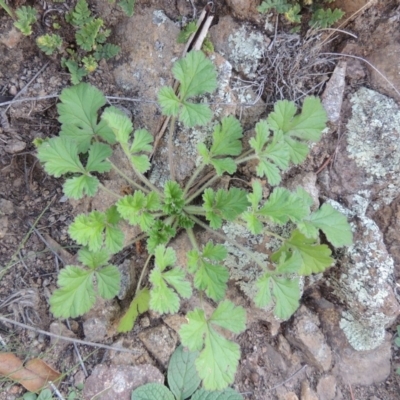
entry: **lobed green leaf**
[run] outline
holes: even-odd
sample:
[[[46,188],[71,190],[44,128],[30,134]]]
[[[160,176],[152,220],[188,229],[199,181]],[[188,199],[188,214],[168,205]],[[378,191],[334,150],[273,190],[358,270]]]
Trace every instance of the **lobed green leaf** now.
[[[75,318],[89,311],[95,302],[95,293],[93,285],[93,272],[81,269],[77,266],[67,266],[59,272],[57,284],[61,287],[55,290],[49,301],[51,311],[56,318]]]
[[[318,273],[322,272],[330,266],[331,266],[334,260],[331,256],[331,252],[328,246],[318,244],[317,240],[312,238],[308,238],[299,231],[294,229],[291,236],[274,255],[273,253],[272,260],[274,261],[278,261],[282,255],[286,255],[286,259],[292,254],[300,256],[302,260],[302,263],[299,272],[300,275],[310,275],[313,273]]]
[[[238,334],[245,329],[245,313],[243,307],[235,307],[230,301],[223,301],[217,308],[207,321],[203,310],[197,309],[188,313],[187,318],[189,322],[181,328],[180,333],[182,344],[187,347],[192,351],[200,351],[200,354],[196,361],[196,367],[200,377],[203,381],[204,388],[208,390],[218,390],[223,389],[233,381],[240,357],[240,351],[239,346],[235,343],[226,339],[214,330],[213,325],[222,326]],[[234,322],[230,327],[227,319],[228,312]]]
[[[148,288],[143,288],[138,291],[132,301],[128,309],[123,316],[120,321],[118,325],[117,332],[127,332],[133,329],[133,327],[139,314],[143,314],[149,310],[150,292]]]

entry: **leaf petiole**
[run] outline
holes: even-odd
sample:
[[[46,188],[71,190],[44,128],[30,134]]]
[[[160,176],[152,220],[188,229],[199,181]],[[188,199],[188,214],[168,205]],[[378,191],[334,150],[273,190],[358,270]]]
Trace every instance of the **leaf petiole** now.
[[[107,193],[119,199],[123,197],[114,192],[109,189],[100,182],[99,184],[99,188],[106,192]]]
[[[172,181],[176,180],[175,179],[175,165],[173,161],[173,152],[174,148],[173,143],[173,138],[175,130],[176,120],[176,116],[172,116],[170,122],[168,140],[168,159],[170,171],[170,176]]]
[[[200,215],[204,216],[206,213],[206,211],[202,208],[204,207],[192,205],[189,205],[184,207],[184,211],[188,214],[193,215]]]
[[[186,195],[192,186],[196,179],[203,169],[204,169],[205,165],[204,163],[201,163],[196,169],[187,183],[185,187],[183,195],[186,196]]]
[[[106,160],[109,162],[110,162],[112,169],[113,169],[129,183],[134,187],[137,189],[142,191],[147,194],[151,191],[148,188],[144,187],[143,187],[136,182],[134,181],[130,178],[113,163],[108,159]]]
[[[141,173],[138,170],[133,164],[134,163],[130,162],[132,168],[137,177],[141,180],[141,182],[147,186],[147,187],[145,191],[143,187],[141,187],[137,184],[135,185],[139,186],[139,189],[144,191],[148,194],[150,190],[147,189],[148,188],[152,190],[158,194],[162,199],[163,197],[163,193],[154,185]],[[129,161],[131,161],[131,155],[128,148],[127,144],[121,143],[120,142],[121,147]]]
[[[137,294],[139,292],[142,280],[143,280],[147,267],[150,261],[153,256],[151,253],[146,260],[140,275],[136,289],[135,294]]]
[[[196,191],[196,192],[189,196],[189,198],[185,200],[185,205],[190,204],[193,200],[204,192],[204,190],[210,186],[217,180],[222,177],[215,175],[210,179]]]
[[[252,154],[242,158],[239,158],[234,161],[236,165],[253,160],[257,160],[259,159],[257,155],[256,154]]]

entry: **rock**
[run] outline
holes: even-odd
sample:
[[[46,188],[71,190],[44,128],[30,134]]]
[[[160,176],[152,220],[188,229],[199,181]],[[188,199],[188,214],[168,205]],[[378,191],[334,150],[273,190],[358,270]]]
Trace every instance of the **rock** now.
[[[391,372],[391,336],[388,334],[383,343],[378,347],[370,351],[357,352],[350,348],[348,348],[340,352],[340,360],[338,365],[342,378],[352,385],[359,385],[368,386],[383,382],[387,379]]]
[[[396,10],[388,18],[381,20],[374,30],[373,37],[374,46],[371,46],[371,51],[366,58],[374,67],[368,66],[372,87],[378,91],[400,101],[400,66],[398,61],[400,56],[400,34],[398,28],[398,16]]]
[[[238,18],[247,20],[255,17],[256,18],[260,16],[260,14],[257,10],[257,6],[259,5],[259,1],[255,0],[227,0],[226,3],[231,9],[234,16]]]
[[[5,32],[0,35],[0,43],[4,44],[7,48],[12,48],[16,47],[23,38],[23,37],[22,33],[13,26],[12,26],[10,30]]]
[[[116,60],[113,72],[117,85],[130,93],[138,93],[140,97],[151,100],[156,100],[159,89],[163,86],[172,84],[172,75],[171,70],[173,63],[181,54],[183,46],[177,43],[176,39],[180,30],[162,11],[154,9],[147,9],[145,13],[135,13],[130,19],[126,18],[115,28],[116,42],[120,43],[126,62],[120,62],[123,60]],[[154,134],[159,128],[161,116],[158,106],[152,103],[144,102],[138,102],[132,107],[135,118],[136,127],[146,128]]]
[[[287,393],[283,393],[279,395],[278,394],[278,399],[281,400],[298,400],[298,399],[297,395],[293,392],[285,392]]]
[[[308,381],[303,381],[301,385],[301,393],[300,400],[320,400],[315,392],[311,389]]]
[[[135,263],[133,259],[127,259],[123,260],[123,263],[117,266],[121,277],[120,290],[117,297],[121,300],[125,299],[127,295],[131,293],[134,289],[135,281]]]
[[[393,292],[394,283],[392,279],[393,271],[393,260],[387,252],[382,235],[376,223],[365,215],[368,201],[360,196],[354,195],[353,200],[353,211],[346,209],[331,201],[331,205],[352,219],[351,225],[354,237],[354,244],[342,251],[342,255],[336,259],[340,267],[339,274],[327,276],[326,283],[337,297],[340,304],[344,304],[345,308],[342,314],[340,325],[350,343],[355,350],[362,351],[376,349],[385,339],[385,328],[390,326],[400,313],[400,306]]]
[[[389,205],[397,195],[400,184],[400,153],[399,149],[400,135],[400,107],[391,99],[367,88],[361,88],[351,97],[352,109],[352,116],[346,125],[347,135],[347,151],[349,156],[364,173],[358,171],[358,190],[370,191],[369,197],[375,199],[374,204],[375,211],[384,204]],[[348,171],[354,171],[348,167]]]
[[[151,364],[155,364],[151,358],[148,353],[143,347],[142,343],[135,337],[129,337],[118,339],[113,345],[117,347],[121,347],[132,351],[132,353],[110,350],[108,350],[104,358],[106,360],[110,360],[112,365],[130,365]]]
[[[337,64],[334,70],[330,79],[327,84],[322,97],[322,103],[327,113],[328,120],[333,124],[337,124],[340,120],[343,97],[345,87],[346,67],[346,62],[342,61]]]
[[[83,317],[83,327],[86,341],[87,340],[95,342],[99,341],[100,342],[116,333],[115,328],[112,323],[119,311],[119,307],[115,300],[105,300],[99,297],[97,297],[95,306],[87,313]]]
[[[323,376],[319,381],[317,385],[317,392],[319,399],[320,400],[334,400],[337,398],[336,395],[336,380],[334,376],[332,375],[326,375],[328,376]]]
[[[102,400],[130,400],[132,391],[138,387],[148,383],[164,383],[164,377],[158,369],[151,365],[132,366],[122,365],[113,365],[109,367],[99,364],[94,369],[90,377],[86,380],[83,391],[83,399],[90,400],[101,393],[101,397],[95,397]]]
[[[13,139],[15,140],[10,140],[5,147],[5,151],[10,154],[15,154],[22,151],[26,148],[26,143],[22,141]]]
[[[8,217],[6,216],[2,217],[0,217],[0,239],[3,239],[6,235],[8,231],[8,226],[9,224]]]
[[[175,350],[178,339],[178,335],[163,324],[153,328],[149,328],[139,333],[139,338],[143,343],[148,351],[165,367],[167,367],[170,357]]]
[[[81,388],[82,390],[86,378],[85,374],[83,370],[79,370],[74,376],[74,386],[77,388]]]
[[[9,200],[4,199],[0,199],[0,215],[10,215],[14,212],[14,208],[13,203]]]
[[[352,385],[362,385],[367,386],[384,381],[390,373],[391,367],[391,344],[390,335],[386,335],[383,343],[378,347],[373,350],[365,351],[357,351],[352,348],[340,326],[341,316],[340,310],[333,304],[323,298],[313,299],[313,305],[320,318],[321,325],[335,356],[335,365],[333,372],[335,376],[340,376],[343,381]],[[340,392],[338,386],[335,400],[340,398]]]
[[[107,323],[104,319],[96,318],[88,318],[83,324],[83,328],[85,336],[85,339],[91,341],[96,342],[100,342],[104,340],[107,336]]]
[[[247,25],[240,24],[236,22],[229,16],[225,16],[220,18],[217,25],[211,27],[210,32],[211,39],[214,45],[215,51],[224,56],[232,65],[235,70],[243,74],[249,78],[254,78],[257,68],[263,57],[264,52],[268,47],[270,40],[258,31],[254,30]]]
[[[168,315],[162,318],[166,325],[167,325],[177,333],[179,333],[179,331],[182,325],[187,323],[188,322],[186,318],[186,317],[176,314],[172,315]]]
[[[307,362],[324,371],[329,371],[332,363],[332,355],[331,350],[327,343],[323,334],[319,327],[320,324],[317,315],[313,313],[304,306],[301,306],[294,316],[294,320],[290,327],[286,330],[285,335],[286,339],[294,346],[300,349],[304,354],[307,360]]]
[[[62,323],[58,322],[53,322],[52,324],[51,322],[49,329],[51,333],[62,336],[70,338],[76,338],[76,335],[70,330]],[[51,337],[50,340],[50,345],[55,347],[54,351],[56,355],[57,354],[61,354],[63,350],[64,351],[67,346],[71,344],[71,342],[60,338]]]

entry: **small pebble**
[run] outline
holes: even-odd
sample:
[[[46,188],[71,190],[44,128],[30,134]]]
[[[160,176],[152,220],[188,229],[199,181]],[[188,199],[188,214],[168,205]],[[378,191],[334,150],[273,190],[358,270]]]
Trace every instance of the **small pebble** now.
[[[14,85],[10,87],[9,92],[10,95],[15,96],[17,94],[17,90],[16,85],[15,87]]]

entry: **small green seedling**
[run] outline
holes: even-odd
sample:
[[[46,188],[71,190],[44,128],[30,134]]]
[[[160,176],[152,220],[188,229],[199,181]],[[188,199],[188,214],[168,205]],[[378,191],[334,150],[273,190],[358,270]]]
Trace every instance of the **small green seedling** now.
[[[209,391],[199,388],[201,381],[196,368],[196,361],[198,358],[198,353],[185,350],[182,346],[179,346],[172,355],[169,363],[167,375],[169,389],[164,385],[157,383],[152,383],[144,385],[136,389],[132,393],[131,400],[184,400],[188,399],[195,400],[243,400],[243,397],[233,389],[227,388],[221,391]]]
[[[58,53],[62,55],[61,62],[62,67],[68,69],[71,75],[71,80],[73,84],[78,84],[83,78],[97,69],[99,61],[103,59],[109,59],[116,56],[120,51],[120,47],[106,42],[112,31],[104,27],[104,21],[100,18],[95,18],[92,14],[86,0],[78,0],[74,8],[65,16],[65,20],[72,26],[75,31],[75,43],[64,43],[62,37],[58,34],[50,33],[39,36],[36,40],[38,47],[47,55],[52,55]],[[32,26],[37,20],[37,12],[32,6],[22,6],[16,10],[17,19],[13,24],[25,35],[32,35]],[[133,13],[133,1],[129,0],[120,2],[120,6]],[[4,0],[0,0],[0,7],[4,8],[14,20],[15,18],[11,9],[5,4]],[[62,28],[59,22],[53,22],[53,29],[57,30]]]
[[[324,4],[330,3],[334,0],[305,0],[301,1],[295,0],[264,0],[258,8],[258,11],[265,14],[271,10],[275,10],[279,14],[283,14],[288,22],[295,24],[301,24],[301,13],[303,8],[308,8],[311,13],[311,18],[309,22],[309,26],[316,29],[321,28],[326,28],[331,26],[343,17],[345,13],[341,10],[337,8],[333,10],[329,8],[324,8]]]
[[[200,161],[188,181],[181,185],[173,177],[161,187],[154,186],[144,175],[151,170],[150,153],[153,149],[153,135],[145,129],[134,130],[131,120],[117,107],[105,107],[106,99],[100,90],[83,83],[62,91],[58,108],[61,130],[59,136],[38,143],[38,157],[49,175],[66,178],[62,189],[66,196],[75,199],[95,195],[100,189],[115,197],[115,204],[103,212],[97,211],[78,215],[69,227],[69,236],[83,247],[78,254],[79,264],[66,266],[59,275],[58,286],[50,298],[51,310],[55,317],[67,318],[81,316],[93,306],[96,295],[110,299],[118,293],[120,279],[118,269],[109,262],[110,257],[124,248],[124,235],[120,226],[122,220],[140,228],[147,240],[148,257],[141,272],[135,296],[118,326],[120,333],[132,329],[137,316],[150,309],[161,314],[179,312],[181,299],[190,299],[196,291],[214,302],[216,308],[207,314],[201,306],[187,313],[187,322],[180,330],[181,343],[192,352],[199,352],[194,364],[206,390],[222,390],[233,382],[240,357],[239,345],[219,334],[219,327],[238,335],[245,330],[246,310],[225,299],[230,272],[227,262],[228,244],[235,247],[258,272],[254,279],[252,299],[258,307],[272,309],[277,318],[287,320],[299,306],[303,277],[323,272],[334,263],[331,247],[320,241],[320,231],[333,248],[352,244],[352,233],[346,218],[327,202],[312,212],[313,199],[304,189],[289,190],[280,186],[283,171],[306,160],[309,150],[308,143],[318,141],[326,124],[326,114],[318,98],[309,97],[304,100],[301,111],[290,101],[279,101],[267,118],[258,122],[247,149],[242,148],[243,128],[234,116],[227,116],[214,125],[211,137],[196,146]],[[200,51],[192,51],[173,65],[173,75],[181,83],[178,92],[171,87],[161,87],[158,97],[163,114],[171,117],[169,147],[171,156],[172,137],[177,119],[187,128],[209,124],[213,115],[208,104],[195,102],[197,96],[213,92],[217,86],[217,73],[211,61]],[[273,237],[278,243],[275,252],[270,256],[258,253],[223,234],[220,229],[228,222],[238,224],[252,234]],[[211,187],[225,174],[233,175],[239,166],[250,162],[255,163],[255,174],[269,183],[269,196],[264,196],[262,181],[254,179],[251,189],[232,186],[228,189]],[[122,196],[109,190],[101,181],[101,175],[111,170],[119,174],[132,186],[133,194]],[[176,253],[168,244],[180,231],[186,234],[192,246],[183,266],[178,264]],[[136,179],[131,179],[110,160],[114,145],[119,145],[131,166]],[[208,231],[218,241],[199,244],[194,231],[195,226]],[[203,183],[200,178],[210,170],[213,176]],[[151,266],[147,285],[142,285],[147,269]],[[289,233],[283,237],[275,232],[284,227]],[[169,170],[173,171],[173,158],[169,156]]]
[[[16,10],[17,20],[14,24],[23,34],[23,35],[28,36],[32,34],[32,26],[37,20],[37,13],[35,9],[33,7],[29,6],[23,6]]]
[[[46,35],[39,36],[36,40],[36,42],[39,48],[47,55],[51,55],[55,52],[61,49],[63,43],[62,39],[59,35],[55,34],[44,34]]]

